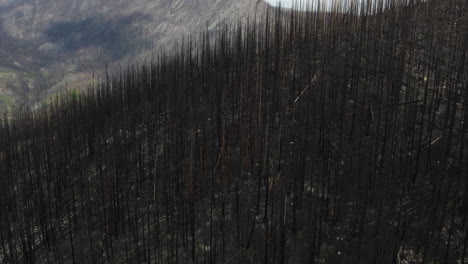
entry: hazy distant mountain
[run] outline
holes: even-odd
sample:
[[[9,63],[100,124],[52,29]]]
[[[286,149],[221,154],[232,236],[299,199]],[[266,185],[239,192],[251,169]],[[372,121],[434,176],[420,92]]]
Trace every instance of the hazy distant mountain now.
[[[230,23],[264,9],[265,4],[256,0],[95,0],[40,0],[0,0],[0,110],[17,102],[37,103],[47,96],[67,87],[71,89],[83,88],[89,84],[92,72],[101,70],[107,62],[113,65],[131,62],[147,57],[163,48],[171,48],[172,44],[186,36],[201,31],[206,27],[210,30],[215,30],[220,23]]]

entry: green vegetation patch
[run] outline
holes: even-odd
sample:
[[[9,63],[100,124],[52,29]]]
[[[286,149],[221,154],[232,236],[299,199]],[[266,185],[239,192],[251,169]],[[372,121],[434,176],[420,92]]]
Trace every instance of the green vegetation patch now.
[[[47,71],[41,71],[40,73],[43,77],[47,79],[48,78],[51,76],[51,73]]]
[[[15,103],[15,99],[13,97],[6,94],[4,94],[0,93],[0,110],[6,110],[8,108],[12,107]]]
[[[31,73],[23,71],[16,70],[8,67],[2,66],[0,66],[0,78],[8,78],[10,79],[18,76],[27,77],[32,77],[35,76]]]
[[[16,71],[6,67],[0,66],[0,78],[12,78],[16,76],[19,72]]]

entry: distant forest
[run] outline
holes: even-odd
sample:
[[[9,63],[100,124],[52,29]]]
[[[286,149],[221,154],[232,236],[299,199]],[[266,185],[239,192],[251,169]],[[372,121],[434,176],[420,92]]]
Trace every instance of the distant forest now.
[[[366,6],[337,7],[332,11],[295,11],[270,8],[260,22],[254,19],[225,27],[215,35],[208,33],[184,37],[172,51],[162,53],[144,65],[130,65],[120,73],[95,78],[87,91],[66,93],[52,97],[43,107],[34,110],[24,106],[5,114],[0,123],[0,263],[241,263],[402,263],[468,263],[468,0],[389,1],[377,0]]]

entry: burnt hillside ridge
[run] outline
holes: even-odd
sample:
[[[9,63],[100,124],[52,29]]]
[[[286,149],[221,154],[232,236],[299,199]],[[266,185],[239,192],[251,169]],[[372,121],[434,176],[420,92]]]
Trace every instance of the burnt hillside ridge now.
[[[468,42],[468,5],[463,0],[395,1],[386,7],[380,2],[366,10],[356,7],[346,12],[295,12],[269,8],[262,23],[249,21],[233,26],[223,26],[216,38],[209,33],[184,38],[173,52],[161,54],[149,63],[129,66],[119,74],[96,78],[85,93],[71,92],[53,97],[45,106],[34,110],[24,107],[5,115],[0,125],[0,263],[395,263],[466,263],[468,256],[468,192],[468,69],[466,61]]]

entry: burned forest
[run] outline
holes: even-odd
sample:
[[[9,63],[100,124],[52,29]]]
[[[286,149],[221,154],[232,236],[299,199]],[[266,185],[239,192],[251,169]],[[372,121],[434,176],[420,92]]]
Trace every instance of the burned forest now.
[[[18,107],[2,116],[0,127],[0,263],[277,263],[468,263],[468,4],[465,0],[389,1],[380,0],[359,5],[337,5],[333,10],[295,11],[269,7],[264,16],[224,26],[219,31],[181,37],[174,49],[161,52],[147,63],[126,66],[119,72],[95,77],[86,91],[71,91],[52,97],[40,108]]]

